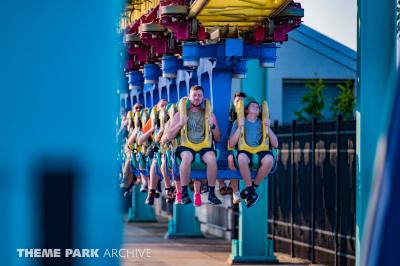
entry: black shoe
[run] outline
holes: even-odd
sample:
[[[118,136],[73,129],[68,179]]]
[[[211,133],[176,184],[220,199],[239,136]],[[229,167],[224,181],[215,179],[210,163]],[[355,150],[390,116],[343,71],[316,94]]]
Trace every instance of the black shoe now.
[[[251,191],[245,200],[246,204],[247,209],[248,208],[254,205],[258,201],[259,197],[257,193],[256,194],[255,190],[251,190]]]
[[[182,197],[182,205],[184,205],[191,204],[192,202],[192,201],[189,195],[187,194],[183,194]]]
[[[148,195],[145,201],[145,204],[149,205],[153,205],[154,203],[155,193],[151,192],[149,193],[148,194]]]
[[[200,189],[200,193],[205,193],[209,191],[208,184],[207,182],[202,182],[201,185]]]
[[[253,189],[252,187],[249,187],[244,189],[240,192],[240,196],[242,199],[246,199],[250,194]]]
[[[215,194],[211,195],[209,193],[208,199],[209,203],[213,205],[217,205],[222,204],[221,200],[218,199]]]

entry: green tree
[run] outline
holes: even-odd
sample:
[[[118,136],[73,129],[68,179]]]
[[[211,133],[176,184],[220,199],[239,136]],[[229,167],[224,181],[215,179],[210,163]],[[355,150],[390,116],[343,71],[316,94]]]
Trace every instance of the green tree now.
[[[314,116],[320,119],[323,118],[322,112],[324,108],[325,103],[323,94],[325,87],[323,80],[319,79],[320,80],[309,80],[305,85],[306,88],[308,88],[308,92],[304,95],[301,101],[305,106],[300,110],[295,111],[296,118],[300,121],[311,121]]]
[[[339,114],[342,114],[345,119],[351,119],[353,118],[354,110],[356,102],[356,98],[354,94],[354,81],[352,80],[348,80],[336,86],[340,89],[340,94],[335,98],[330,109],[334,114],[336,118]]]

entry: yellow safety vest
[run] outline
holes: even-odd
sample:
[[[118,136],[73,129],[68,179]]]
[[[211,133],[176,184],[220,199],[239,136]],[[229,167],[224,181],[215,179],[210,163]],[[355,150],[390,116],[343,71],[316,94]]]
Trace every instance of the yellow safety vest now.
[[[154,127],[155,128],[157,124],[157,120],[159,119],[159,111],[158,113],[157,109],[155,105],[151,110],[150,114],[151,124],[152,122],[152,127]]]
[[[141,126],[142,130],[144,126],[145,125],[149,118],[149,114],[148,111],[150,111],[146,108],[141,111],[142,112],[140,117],[142,128]],[[138,150],[144,154],[145,154],[148,146],[149,146],[149,142],[147,141],[146,141],[141,145],[140,145]]]
[[[246,151],[252,154],[255,154],[262,151],[269,151],[269,128],[265,126],[265,122],[269,117],[269,113],[268,106],[266,101],[262,101],[262,140],[259,146],[253,147],[248,145],[245,140],[245,129],[243,128],[240,134],[240,137],[238,143],[238,150],[241,151]],[[244,105],[243,100],[240,100],[237,105],[236,107],[237,117],[237,124],[241,119],[245,119]]]
[[[166,108],[162,108],[159,112],[159,120],[160,128],[164,128],[164,132],[163,135],[165,132],[165,125],[167,121],[167,114]],[[160,145],[160,151],[162,154],[166,152],[167,148],[167,145]]]
[[[191,149],[196,152],[198,152],[204,148],[212,148],[212,136],[211,129],[208,122],[209,118],[211,114],[211,106],[209,100],[205,98],[204,102],[205,108],[205,113],[204,122],[205,134],[204,139],[201,143],[196,144],[190,141],[188,137],[188,128],[186,123],[181,129],[180,134],[180,146],[186,147]],[[190,101],[186,96],[179,101],[178,106],[180,116],[187,116],[187,111],[190,106]]]
[[[137,128],[139,130],[141,129],[140,122],[140,111],[136,111],[133,118],[134,124],[134,128]]]
[[[172,119],[177,112],[177,108],[175,104],[171,104],[170,109],[169,107],[168,113],[170,120],[171,122],[172,120]],[[180,142],[180,138],[179,133],[171,142],[172,149],[176,149],[179,146]]]

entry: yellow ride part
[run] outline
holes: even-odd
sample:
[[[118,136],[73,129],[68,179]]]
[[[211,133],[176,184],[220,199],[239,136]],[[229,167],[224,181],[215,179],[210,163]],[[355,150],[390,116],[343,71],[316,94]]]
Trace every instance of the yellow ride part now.
[[[123,19],[123,21],[121,21],[121,28],[125,28],[130,24],[131,24],[136,20],[140,18],[143,15],[148,13],[159,4],[159,0],[152,0],[154,1],[146,0],[131,0],[125,5],[125,9]]]
[[[151,110],[150,117],[151,123],[153,128],[156,128],[157,122],[157,121],[159,118],[159,112],[157,111],[157,107],[153,107]]]
[[[222,0],[196,0],[191,6],[189,16],[197,18],[204,27],[223,26],[235,26],[248,28],[252,28],[257,25],[261,24],[264,19],[273,17],[285,8],[292,0],[228,0],[230,1]]]
[[[133,118],[134,123],[134,127],[138,129],[139,130],[141,130],[140,117],[140,111],[136,111]]]
[[[270,150],[269,145],[269,129],[265,124],[266,121],[269,117],[269,110],[266,101],[262,101],[262,140],[260,144],[256,147],[252,147],[247,144],[245,140],[245,130],[243,127],[242,129],[238,143],[238,150],[241,151],[246,151],[252,154],[255,154],[262,151],[268,151]],[[237,122],[241,119],[245,119],[244,105],[243,100],[240,100],[237,105],[236,107],[237,117]]]
[[[162,108],[159,112],[159,117],[158,115],[160,128],[164,129],[164,134],[165,132],[165,127],[167,122],[168,114],[166,108]],[[160,145],[160,151],[161,153],[165,153],[168,147],[166,146],[168,145]]]
[[[171,104],[170,109],[169,107],[168,114],[169,115],[171,122],[172,120],[172,119],[177,112],[177,106],[175,104]],[[173,148],[175,148],[179,145],[180,141],[179,142],[180,138],[179,136],[176,136],[171,142]]]
[[[203,141],[197,144],[191,142],[188,137],[188,128],[187,124],[183,126],[180,132],[180,146],[186,147],[191,149],[195,152],[199,152],[202,148],[208,148],[212,147],[212,136],[211,129],[208,122],[211,115],[211,105],[209,99],[204,99],[205,111],[204,124],[205,132],[205,136]],[[184,97],[179,101],[178,106],[179,113],[181,117],[187,117],[187,111],[190,106],[190,102],[188,98]]]
[[[243,30],[247,30],[261,24],[264,19],[273,17],[283,10],[292,0],[197,0],[192,3],[189,12],[189,17],[196,17],[206,29],[216,26],[236,26]],[[123,17],[129,22],[132,23],[143,15],[148,13],[159,4],[159,0],[150,1],[148,0],[131,0],[125,7],[125,13]],[[125,28],[126,21],[122,27]]]

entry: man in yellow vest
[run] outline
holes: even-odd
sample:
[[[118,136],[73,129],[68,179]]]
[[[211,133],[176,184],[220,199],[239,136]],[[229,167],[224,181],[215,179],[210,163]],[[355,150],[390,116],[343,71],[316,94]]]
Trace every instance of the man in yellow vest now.
[[[179,112],[175,114],[172,120],[171,126],[167,132],[166,139],[170,140],[176,137],[184,125],[187,125],[187,137],[190,142],[196,144],[203,142],[205,138],[207,127],[211,128],[212,138],[216,141],[220,141],[221,135],[216,119],[213,113],[210,114],[209,121],[205,121],[205,111],[202,105],[204,98],[204,89],[200,86],[196,85],[191,87],[189,95],[190,105],[187,112],[187,116],[181,116]],[[198,151],[200,157],[207,167],[207,177],[209,189],[208,199],[210,203],[216,205],[222,202],[215,196],[215,188],[217,173],[217,167],[216,152],[211,142],[209,146]],[[190,148],[180,145],[176,151],[176,156],[181,159],[181,163],[179,171],[182,184],[182,204],[189,204],[192,202],[188,193],[188,185],[190,180],[191,166],[192,161],[195,159],[195,152]],[[201,204],[201,200],[200,193],[195,193],[195,205]]]

